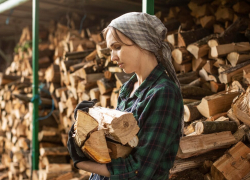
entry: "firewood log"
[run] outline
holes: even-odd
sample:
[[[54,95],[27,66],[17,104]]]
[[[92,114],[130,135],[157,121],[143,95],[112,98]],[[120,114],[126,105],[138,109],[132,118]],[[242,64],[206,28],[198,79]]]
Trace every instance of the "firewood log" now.
[[[197,107],[198,104],[200,104],[200,101],[198,101],[196,102],[184,105],[184,120],[185,122],[189,122],[195,120],[200,119],[202,116],[198,110]]]
[[[234,14],[232,9],[226,7],[220,6],[217,10],[215,14],[216,20],[219,21],[225,22],[226,21],[231,21],[233,20],[233,16]]]
[[[243,93],[238,97],[236,101],[233,102],[232,106],[233,114],[241,121],[245,124],[248,125],[250,125],[250,117],[248,111],[249,113],[249,106],[248,108],[249,100],[249,94],[250,88],[248,88],[245,93]]]
[[[240,123],[239,119],[233,114],[233,113],[232,108],[227,111],[227,115],[231,121],[237,122],[236,123],[239,127]]]
[[[93,132],[90,136],[86,141],[81,149],[82,149],[82,151],[90,157],[90,158],[99,163],[107,163],[111,162],[111,159],[109,155],[109,152],[105,138],[104,131],[105,130],[100,130]]]
[[[206,117],[209,118],[209,117],[219,113],[224,112],[230,109],[232,101],[239,93],[237,92],[231,92],[227,93],[223,91],[223,92],[218,93],[213,95],[202,98],[202,100],[200,104],[197,107],[201,114]]]
[[[243,18],[238,18],[235,22],[228,27],[222,34],[220,34],[219,38],[217,40],[218,44],[226,44],[234,42],[239,42],[243,40],[237,37],[238,32],[244,31],[248,27],[249,19]]]
[[[232,52],[228,54],[227,57],[228,60],[234,68],[236,65],[246,61],[250,59],[250,55],[249,53],[245,54],[240,54],[237,52]]]
[[[246,69],[250,69],[250,61],[245,61],[247,62],[244,62],[235,66],[235,67],[230,68],[224,71],[219,74],[219,78],[221,83],[228,83],[232,81],[232,77],[237,74],[242,73],[243,73],[243,70]]]
[[[211,89],[212,92],[217,93],[221,91],[225,90],[225,84],[214,82],[216,81],[210,81],[210,85]]]
[[[45,78],[47,82],[49,82],[60,83],[61,81],[60,69],[58,65],[52,64],[52,65],[48,67],[45,73]]]
[[[236,140],[229,130],[224,132],[217,133],[202,135],[190,136],[182,137],[180,141],[180,146],[179,151],[181,151],[177,153],[177,157],[184,158],[186,158],[194,156],[208,152],[215,149],[227,148],[228,147],[232,144],[236,143]],[[202,144],[200,143],[201,141],[202,143]]]
[[[246,175],[249,173],[250,166],[250,162],[246,158],[248,153],[250,153],[250,148],[247,147],[244,143],[240,142],[239,142],[220,158],[216,161],[214,163],[211,168],[211,174],[214,179],[241,179]],[[230,163],[233,162],[235,163]]]
[[[183,98],[197,98],[199,99],[205,96],[209,96],[209,95],[213,94],[211,90],[209,89],[207,89],[195,86],[185,85],[183,86],[181,86],[181,90]]]
[[[192,70],[192,64],[193,63],[190,62],[180,65],[180,72],[186,73]]]
[[[225,44],[212,47],[211,48],[211,52],[210,50],[209,56],[211,56],[211,58],[216,58],[225,56],[231,52],[245,52],[250,51],[250,46],[249,42],[239,42],[241,43],[229,44]]]
[[[132,149],[130,146],[124,146],[120,144],[112,142],[107,140],[107,144],[108,148],[112,151],[109,154],[111,158],[112,159],[116,159],[120,157],[125,158],[131,153]]]
[[[244,69],[243,72],[243,83],[247,85],[249,85],[250,83],[250,70],[248,69]]]
[[[75,135],[74,138],[76,143],[79,147],[83,147],[82,146],[87,137],[89,133],[94,131],[97,130],[98,126],[98,123],[96,119],[95,119],[87,113],[83,111],[79,110],[77,112],[77,118],[76,122],[74,126]]]
[[[237,142],[242,141],[243,141],[247,133],[249,133],[249,127],[243,124],[241,125],[240,125],[238,129],[233,135],[237,141]]]
[[[204,121],[214,121],[223,116],[226,116],[227,114],[227,112],[221,112],[223,113],[219,113],[211,116],[205,119],[207,120]]]
[[[205,160],[203,164],[201,164],[203,165],[199,167],[199,171],[203,173],[204,174],[209,173],[212,165],[213,163],[213,161],[209,160]]]
[[[192,30],[194,31],[189,31],[178,33],[178,46],[180,47],[184,46],[187,47],[188,45],[193,43],[209,35],[210,34],[209,30],[208,30],[204,28],[200,28],[202,29]]]
[[[241,1],[239,2],[237,2],[237,3],[233,5],[233,10],[237,13],[248,14],[250,12],[250,8],[249,4],[245,3],[247,2]]]
[[[213,161],[217,159],[222,155],[224,154],[225,150],[226,149],[219,149],[212,151],[205,154],[200,155],[196,157],[192,157],[187,159],[176,159],[173,166],[170,170],[170,174],[176,173],[188,169],[201,167],[204,162],[204,161],[209,160]]]
[[[188,52],[186,48],[182,47],[183,48],[178,48],[173,50],[172,52],[172,56],[174,60],[175,60],[177,64],[184,64],[192,60],[192,55]]]
[[[103,94],[111,92],[115,86],[115,82],[113,81],[108,81],[103,78],[99,80],[97,80],[97,84],[99,88],[101,94]]]
[[[133,116],[132,113],[118,111],[118,110],[111,109],[99,107],[94,107],[89,109],[89,114],[97,120],[99,124],[99,128],[97,129],[105,129],[105,136],[113,140],[121,143],[124,145],[130,141],[135,137],[139,130],[139,128],[136,121]]]
[[[86,51],[76,52],[66,52],[65,57],[69,59],[83,59],[93,51],[91,50],[84,50]]]
[[[231,131],[233,134],[237,129],[238,127],[236,123],[232,121],[203,121],[205,122],[200,122],[196,123],[195,127],[195,131],[198,135],[203,134],[209,134],[224,131]]]
[[[187,73],[183,73],[177,74],[177,77],[180,83],[183,84],[188,84],[197,79],[198,77],[198,73],[196,72],[189,72]]]
[[[69,153],[67,147],[44,147],[46,148],[41,148],[39,149],[40,153],[40,156],[57,155],[69,155]]]

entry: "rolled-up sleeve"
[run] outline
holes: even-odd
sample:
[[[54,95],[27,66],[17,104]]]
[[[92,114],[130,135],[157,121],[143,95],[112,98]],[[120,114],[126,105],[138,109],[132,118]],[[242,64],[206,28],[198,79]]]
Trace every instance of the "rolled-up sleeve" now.
[[[145,98],[137,104],[136,111],[138,111],[138,118],[137,118],[140,129],[138,133],[139,142],[137,147],[133,149],[132,153],[126,158],[112,159],[111,163],[106,164],[111,176],[111,180],[130,179],[136,179],[145,180],[167,178],[169,169],[172,167],[178,148],[179,141],[181,133],[181,119],[183,111],[183,102],[178,88],[169,87],[167,86],[161,86],[160,88],[151,90]]]

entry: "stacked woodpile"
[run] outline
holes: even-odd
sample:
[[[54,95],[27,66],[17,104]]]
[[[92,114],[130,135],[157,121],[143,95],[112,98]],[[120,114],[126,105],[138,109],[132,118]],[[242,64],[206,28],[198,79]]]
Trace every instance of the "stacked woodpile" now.
[[[202,1],[192,0],[187,7],[171,7],[167,17],[162,17],[157,13],[169,31],[165,40],[172,46],[173,63],[182,86],[182,93],[185,106],[184,118],[185,122],[184,135],[180,142],[180,146],[174,166],[170,171],[172,179],[177,178],[181,172],[195,168],[205,179],[240,179],[249,177],[249,142],[250,138],[249,129],[250,124],[249,113],[249,95],[250,71],[249,16],[250,10],[248,2],[228,0],[210,0]],[[98,99],[98,105],[115,109],[121,85],[132,76],[124,73],[110,59],[110,52],[100,33],[102,28],[90,28],[79,31],[59,23],[51,22],[50,28],[39,32],[39,36],[42,41],[39,45],[39,83],[40,87],[39,126],[40,155],[39,172],[39,179],[83,179],[88,177],[87,172],[73,170],[66,146],[68,132],[74,120],[73,113],[75,106],[83,100]],[[1,155],[0,178],[19,179],[30,179],[31,163],[30,159],[32,134],[32,53],[31,46],[32,34],[28,27],[23,30],[12,64],[0,76],[0,110],[1,114],[0,123],[0,149]]]
[[[184,132],[184,137],[181,138],[176,160],[173,167],[170,171],[171,179],[177,179],[186,176],[195,168],[196,175],[200,175],[198,179],[216,180],[225,179],[247,179],[250,175],[250,163],[249,158],[250,154],[250,138],[249,128],[250,124],[249,113],[250,108],[249,89],[250,54],[249,33],[250,25],[249,21],[250,5],[247,1],[216,0],[212,1],[201,1],[191,0],[187,7],[171,7],[168,15],[165,19],[165,23],[171,32],[167,35],[166,40],[172,48],[172,53],[173,63],[177,72],[179,72],[178,77],[182,86],[182,93],[184,100],[184,119],[185,123]],[[196,179],[194,175],[189,179]]]

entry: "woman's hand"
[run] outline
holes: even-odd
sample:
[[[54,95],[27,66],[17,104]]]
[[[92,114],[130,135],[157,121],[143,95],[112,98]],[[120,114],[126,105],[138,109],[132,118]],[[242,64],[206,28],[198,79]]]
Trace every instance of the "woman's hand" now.
[[[86,161],[89,160],[84,154],[80,148],[80,147],[77,146],[74,140],[73,133],[74,135],[74,124],[73,124],[68,134],[68,140],[67,145],[69,153],[74,163],[74,167],[77,168],[76,164],[82,161]]]
[[[77,114],[77,110],[81,110],[87,112],[90,110],[88,109],[92,107],[96,104],[97,100],[98,99],[94,99],[90,101],[83,101],[77,105],[75,109],[74,110],[74,117],[76,121]]]
[[[77,168],[90,172],[101,175],[106,177],[110,177],[110,173],[107,168],[106,164],[101,164],[96,162],[88,161],[83,161],[85,162],[81,162],[77,163]]]

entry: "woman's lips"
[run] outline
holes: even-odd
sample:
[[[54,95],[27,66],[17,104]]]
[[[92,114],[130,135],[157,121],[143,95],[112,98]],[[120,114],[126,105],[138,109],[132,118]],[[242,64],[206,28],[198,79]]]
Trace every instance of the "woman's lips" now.
[[[118,66],[121,67],[123,66],[123,63],[118,63]]]

